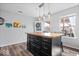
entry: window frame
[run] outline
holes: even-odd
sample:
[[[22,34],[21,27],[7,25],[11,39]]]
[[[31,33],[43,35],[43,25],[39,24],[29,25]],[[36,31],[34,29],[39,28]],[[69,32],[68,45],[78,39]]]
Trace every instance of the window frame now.
[[[75,32],[76,21],[77,19],[76,13],[71,14],[62,16],[61,17],[59,21],[59,27],[61,32],[63,33],[62,30],[64,28],[61,28],[61,19],[64,17],[70,17],[75,16],[76,17],[75,20],[75,25],[71,27],[75,28],[74,29],[73,31],[74,37],[76,37]],[[64,36],[66,36],[65,34]],[[69,37],[71,37],[70,35]],[[63,27],[63,26],[62,25],[62,27]]]

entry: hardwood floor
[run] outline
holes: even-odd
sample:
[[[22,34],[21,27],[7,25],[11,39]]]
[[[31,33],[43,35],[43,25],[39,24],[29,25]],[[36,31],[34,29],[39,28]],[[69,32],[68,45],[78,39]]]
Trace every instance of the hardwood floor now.
[[[0,48],[0,56],[34,56],[25,48],[27,48],[26,45],[26,43],[20,43],[18,44],[6,46]],[[72,50],[64,47],[63,50],[64,48],[64,52],[61,54],[64,56],[76,56],[79,52],[79,51]]]
[[[0,55],[3,56],[32,56],[32,55],[26,48],[26,44],[25,43],[22,43],[18,44],[8,46],[2,47],[1,47],[0,51]]]
[[[64,56],[75,56],[79,55],[79,50],[71,49],[72,48],[63,47],[64,52],[61,54]]]

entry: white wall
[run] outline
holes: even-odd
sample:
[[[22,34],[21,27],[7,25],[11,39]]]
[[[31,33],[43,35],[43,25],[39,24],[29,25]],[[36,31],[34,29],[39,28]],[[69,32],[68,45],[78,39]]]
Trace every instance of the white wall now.
[[[53,32],[59,32],[60,31],[59,24],[59,20],[61,20],[61,17],[67,15],[71,14],[76,13],[76,18],[77,16],[76,21],[75,31],[76,37],[79,37],[79,30],[78,32],[79,26],[79,6],[77,6],[67,9],[64,10],[56,13],[52,15],[52,22],[51,27],[52,25],[51,30]]]
[[[12,27],[13,28],[6,28],[5,25],[6,24],[2,25],[0,25],[0,46],[4,46],[18,43],[22,42],[26,42],[27,40],[27,34],[26,36],[25,32],[33,32],[33,26],[32,22],[33,18],[29,17],[26,17],[22,15],[20,15],[13,13],[3,10],[0,10],[0,17],[3,17],[5,19],[5,23],[7,22],[11,22],[11,24],[13,20],[19,20],[23,23],[22,24],[26,25],[26,28],[24,29],[25,28],[21,29],[23,28],[18,28],[16,29]]]

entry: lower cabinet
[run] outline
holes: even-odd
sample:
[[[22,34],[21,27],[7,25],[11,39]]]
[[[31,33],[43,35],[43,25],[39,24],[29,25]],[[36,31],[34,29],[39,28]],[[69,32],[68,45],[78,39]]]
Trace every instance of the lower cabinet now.
[[[40,49],[34,46],[32,46],[31,49],[31,53],[36,56],[39,56],[40,52]]]
[[[38,36],[33,36],[35,35],[28,34],[27,37],[27,49],[35,56],[52,56],[52,39],[51,38],[47,38]],[[57,45],[57,40],[56,43]],[[55,41],[54,42],[55,44]],[[59,42],[60,42],[60,41],[59,40]],[[59,43],[59,45],[60,45],[60,44]]]

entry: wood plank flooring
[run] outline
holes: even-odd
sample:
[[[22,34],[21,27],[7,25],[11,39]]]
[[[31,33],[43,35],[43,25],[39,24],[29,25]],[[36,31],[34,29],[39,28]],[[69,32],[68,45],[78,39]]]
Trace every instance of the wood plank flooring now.
[[[25,41],[24,43],[21,43],[7,46],[1,47],[0,48],[0,56],[33,56],[27,49]],[[75,55],[79,54],[79,51],[75,51],[64,47],[63,50],[64,48],[64,53],[63,51],[62,56],[77,56]]]
[[[25,43],[22,43],[13,45],[2,47],[0,49],[0,55],[3,56],[32,56],[32,55],[26,48],[26,44]]]
[[[79,55],[79,49],[78,51],[76,50],[71,49],[66,47],[63,47],[64,52],[61,54],[64,56],[75,56]]]

